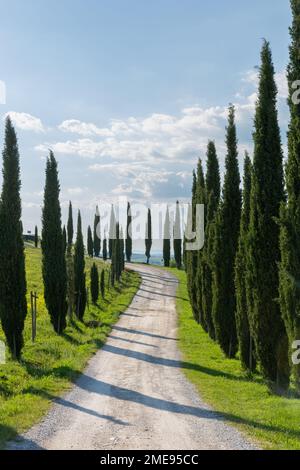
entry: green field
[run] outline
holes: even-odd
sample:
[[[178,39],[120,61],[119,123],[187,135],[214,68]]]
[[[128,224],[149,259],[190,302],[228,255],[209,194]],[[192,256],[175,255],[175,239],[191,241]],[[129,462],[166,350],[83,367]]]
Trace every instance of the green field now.
[[[226,419],[228,423],[236,425],[249,436],[252,440],[265,449],[300,449],[300,400],[294,397],[292,391],[290,397],[281,397],[270,394],[266,385],[258,374],[251,379],[245,375],[240,366],[239,360],[229,360],[225,358],[217,344],[212,341],[199,325],[194,321],[186,287],[186,273],[172,268],[170,272],[177,276],[180,281],[177,297],[177,306],[179,318],[179,342],[183,357],[182,367],[189,380],[194,383],[204,400],[213,406],[214,410]]]
[[[25,328],[25,345],[21,364],[10,360],[4,365],[0,365],[0,447],[4,447],[5,441],[28,429],[46,413],[52,401],[68,389],[73,381],[84,368],[89,358],[103,345],[112,326],[130,303],[140,283],[140,278],[136,273],[124,272],[121,283],[106,293],[106,299],[100,301],[98,306],[90,305],[85,314],[84,323],[75,321],[69,325],[62,336],[58,336],[53,332],[43,298],[43,288],[41,272],[41,253],[39,249],[26,247],[26,265],[28,294],[32,290],[37,291],[38,296],[37,309],[37,338],[34,345],[31,340],[31,316],[29,311]],[[87,259],[86,265],[88,282],[89,272],[92,260]],[[91,327],[90,321],[102,322],[100,327]],[[102,261],[97,260],[100,269],[108,267]],[[0,328],[0,340],[5,338]]]

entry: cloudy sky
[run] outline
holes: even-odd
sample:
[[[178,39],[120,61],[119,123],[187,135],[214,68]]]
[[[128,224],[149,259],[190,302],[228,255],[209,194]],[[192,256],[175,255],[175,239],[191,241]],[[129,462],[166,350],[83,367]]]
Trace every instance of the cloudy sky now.
[[[3,137],[3,119],[9,112],[17,129],[21,156],[24,229],[31,230],[40,220],[45,161],[49,147],[53,150],[59,162],[61,186],[61,199],[65,218],[68,201],[81,208],[85,223],[91,222],[95,204],[116,202],[120,196],[144,203],[185,200],[190,196],[191,173],[199,157],[204,158],[208,139],[215,139],[222,169],[224,161],[224,133],[228,103],[236,103],[240,154],[242,162],[244,149],[252,149],[251,141],[260,49],[263,37],[271,41],[279,91],[279,112],[284,146],[288,119],[285,71],[288,59],[290,13],[288,0],[150,0],[0,0],[1,21],[0,36],[0,81],[6,86],[6,104],[0,104],[0,130]]]

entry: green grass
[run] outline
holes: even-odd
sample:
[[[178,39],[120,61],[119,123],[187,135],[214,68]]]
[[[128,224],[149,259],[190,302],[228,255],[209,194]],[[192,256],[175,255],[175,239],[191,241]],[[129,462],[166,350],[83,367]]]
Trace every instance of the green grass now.
[[[36,290],[38,295],[37,310],[37,338],[35,343],[31,343],[31,317],[29,309],[24,332],[25,342],[21,364],[9,359],[5,365],[0,365],[0,447],[4,446],[6,441],[15,437],[18,433],[23,432],[40,420],[50,407],[51,401],[70,388],[71,384],[86,365],[90,357],[103,345],[112,326],[130,303],[140,284],[140,278],[137,273],[125,272],[119,285],[107,292],[105,301],[101,300],[97,306],[91,305],[85,314],[84,323],[76,321],[69,325],[62,336],[56,335],[53,331],[44,302],[41,269],[41,253],[39,249],[26,247],[26,266],[28,289],[28,294],[32,290]],[[92,320],[101,322],[101,326],[94,328],[86,326]],[[88,282],[92,260],[87,259],[86,265]],[[97,260],[100,269],[108,267],[102,261]],[[0,340],[5,338],[0,327]]]
[[[281,397],[270,394],[269,390],[259,374],[251,378],[247,377],[241,369],[239,360],[229,360],[225,358],[217,344],[212,341],[199,325],[194,321],[187,293],[185,272],[171,268],[170,272],[177,276],[180,282],[177,295],[177,307],[179,318],[179,343],[183,356],[182,367],[188,379],[194,384],[204,400],[208,403],[230,423],[235,425],[249,436],[252,440],[265,449],[276,449],[281,450],[300,449],[300,400],[294,397]]]

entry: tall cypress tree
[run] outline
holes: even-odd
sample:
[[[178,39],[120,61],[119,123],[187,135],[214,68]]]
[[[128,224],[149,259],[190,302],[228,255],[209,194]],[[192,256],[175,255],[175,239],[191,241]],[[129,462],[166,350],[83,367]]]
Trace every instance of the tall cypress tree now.
[[[175,222],[174,229],[174,242],[173,240],[174,248],[174,256],[177,268],[181,270],[182,264],[182,240],[181,227],[181,223],[180,210],[179,201],[177,201],[176,206]]]
[[[110,219],[109,236],[109,242],[108,246],[109,252],[109,258],[112,259],[113,246],[113,242],[116,238],[116,219],[115,214],[114,207],[112,204],[111,209]]]
[[[150,256],[151,258],[152,239],[152,221],[151,210],[150,208],[148,209],[146,226],[145,243],[145,255],[147,260],[147,264],[149,264]]]
[[[167,207],[165,219],[164,228],[163,250],[164,267],[168,267],[170,266],[171,252],[170,229],[170,225],[169,208]]]
[[[107,245],[107,240],[106,233],[104,233],[103,246],[103,260],[106,261],[108,256]]]
[[[67,280],[67,293],[68,311],[68,315],[71,320],[75,309],[75,292],[74,275],[75,277],[74,269],[73,246],[73,215],[72,204],[70,200],[69,205],[68,217],[67,228],[67,249],[66,258]]]
[[[296,99],[294,83],[300,78],[300,0],[292,0],[291,5],[293,17],[292,27],[290,29],[291,38],[290,55],[290,62],[288,68],[289,104],[291,116],[288,135],[288,159],[286,167],[286,182],[288,197],[287,205],[282,205],[281,212],[281,222],[280,241],[281,253],[280,276],[280,301],[281,311],[289,338],[290,347],[292,348],[294,341],[300,338],[300,222],[300,112],[299,94],[297,103]],[[294,365],[297,387],[300,390],[300,365]]]
[[[91,296],[93,304],[96,304],[98,300],[99,296],[99,276],[98,269],[95,263],[93,263],[90,273],[90,278]]]
[[[212,311],[216,337],[223,351],[227,357],[232,358],[236,355],[238,347],[235,318],[236,304],[234,277],[234,267],[239,235],[241,208],[241,198],[237,143],[235,120],[235,110],[232,104],[229,108],[228,124],[226,140],[227,150],[225,165],[225,175],[222,199],[221,204],[216,219],[214,238],[213,265],[213,306]]]
[[[197,322],[201,324],[207,332],[207,327],[204,319],[202,305],[203,279],[203,273],[202,269],[203,265],[203,250],[198,250],[193,252],[193,276],[194,280],[193,285],[194,294],[193,292],[194,306],[194,314]],[[205,181],[202,164],[202,160],[199,160],[197,170],[197,181],[196,198],[193,217],[194,219],[194,230],[197,230],[196,223],[196,218],[197,206],[201,204],[205,204],[206,199],[205,186]]]
[[[68,246],[72,246],[73,242],[74,229],[73,228],[73,215],[72,204],[70,200],[69,205],[68,219],[67,226],[67,242]]]
[[[199,250],[194,250],[186,252],[187,268],[186,266],[187,274],[188,290],[192,308],[194,317],[197,322],[201,322],[201,313],[199,310],[199,306],[201,302],[201,280],[200,271],[198,268],[201,258],[201,254]],[[202,162],[200,158],[197,167],[197,174],[194,170],[193,174],[192,197],[192,202],[190,211],[189,211],[191,219],[191,226],[194,233],[196,230],[196,218],[197,204],[205,204],[205,181],[203,171]],[[193,240],[189,240],[191,243]]]
[[[44,194],[44,203],[42,217],[42,241],[44,293],[45,301],[55,332],[61,334],[66,326],[67,304],[66,298],[67,292],[67,277],[63,235],[61,224],[61,211],[59,197],[60,187],[58,177],[57,163],[55,159],[54,155],[51,151],[46,163],[46,180]]]
[[[20,174],[19,155],[17,139],[14,128],[9,117],[7,117],[5,127],[5,144],[3,154],[3,179],[2,192],[0,204],[0,314],[2,327],[5,334],[8,346],[14,359],[20,359],[23,342],[23,336],[24,322],[27,314],[26,289],[24,246],[22,234],[20,189],[21,187]]]
[[[106,298],[105,297],[105,271],[106,270],[102,269],[100,279],[100,290],[102,299]]]
[[[128,201],[127,212],[127,218],[126,237],[126,258],[127,262],[131,262],[132,254],[132,226],[131,228],[132,220],[131,207],[129,202]]]
[[[192,270],[193,268],[193,257],[194,253],[191,251],[187,251],[185,257],[186,255],[186,263],[187,283],[187,287],[191,303],[194,316],[195,316],[193,296],[193,285],[194,279]],[[194,207],[196,199],[197,179],[195,170],[193,170],[192,188],[192,192],[191,203],[189,207],[188,214],[188,227],[194,228]],[[186,231],[185,234],[186,236]],[[187,240],[190,241],[192,240]]]
[[[35,248],[38,248],[39,239],[38,234],[38,228],[39,227],[35,226],[35,231],[34,240]]]
[[[247,247],[247,296],[250,326],[264,377],[272,384],[282,389],[288,388],[289,378],[286,331],[281,317],[278,301],[279,292],[278,265],[280,260],[279,237],[279,227],[275,219],[279,217],[280,206],[284,198],[284,191],[281,141],[276,106],[277,87],[275,81],[275,75],[270,46],[268,42],[264,41],[261,54],[261,64],[259,78],[259,90],[255,116],[254,151],[251,192],[249,233]]]
[[[93,249],[95,257],[99,257],[100,256],[101,248],[101,232],[100,225],[101,221],[100,220],[100,215],[99,208],[97,205],[94,221],[94,232]]]
[[[67,234],[65,224],[63,227],[63,233],[62,231],[63,239],[63,247],[64,253],[66,253],[67,245]]]
[[[246,151],[244,162],[243,193],[243,205],[241,219],[238,249],[235,262],[235,275],[236,297],[236,319],[237,333],[239,344],[241,362],[244,369],[251,372],[255,370],[256,364],[253,339],[250,330],[248,314],[246,283],[246,273],[247,265],[246,261],[247,255],[247,241],[250,217],[250,200],[251,188],[252,164],[248,153]]]
[[[205,243],[202,256],[202,302],[203,322],[207,331],[212,339],[215,339],[215,332],[212,314],[212,300],[213,296],[212,291],[212,268],[213,270],[212,262],[214,239],[214,225],[216,213],[219,205],[220,197],[220,176],[219,165],[215,145],[213,141],[209,141],[207,151],[207,168],[205,190],[206,212]]]
[[[77,232],[75,247],[74,260],[74,273],[75,295],[75,302],[76,312],[78,319],[82,321],[85,312],[86,304],[86,286],[84,246],[82,231],[81,215],[79,210],[78,215]]]
[[[94,253],[94,245],[93,240],[91,227],[89,226],[88,225],[87,238],[87,247],[88,255],[91,257],[93,257]]]
[[[124,271],[125,267],[125,247],[123,231],[122,227],[120,227],[120,269],[121,273]]]

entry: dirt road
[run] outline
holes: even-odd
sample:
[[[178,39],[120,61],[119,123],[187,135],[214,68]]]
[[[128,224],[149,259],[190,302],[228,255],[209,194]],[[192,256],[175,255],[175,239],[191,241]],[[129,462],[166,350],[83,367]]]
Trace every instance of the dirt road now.
[[[203,403],[192,386],[186,379],[181,370],[176,334],[176,308],[175,304],[177,282],[170,274],[155,268],[135,265],[131,267],[142,274],[142,284],[130,307],[126,310],[113,330],[105,346],[91,360],[88,367],[70,392],[55,403],[43,422],[33,428],[19,440],[10,444],[9,449],[167,449],[191,450],[202,449],[252,449],[253,447],[237,430],[224,423],[223,419]]]

